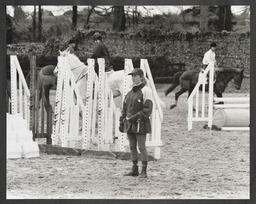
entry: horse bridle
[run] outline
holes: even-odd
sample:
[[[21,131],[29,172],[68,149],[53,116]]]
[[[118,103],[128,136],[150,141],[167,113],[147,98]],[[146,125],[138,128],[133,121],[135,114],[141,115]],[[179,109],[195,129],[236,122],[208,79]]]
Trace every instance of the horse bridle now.
[[[78,76],[77,80],[74,82],[76,83],[80,80],[87,74],[88,74],[88,68],[87,70],[84,74],[82,70],[81,72]],[[82,65],[80,65],[69,70],[71,70],[72,71],[80,67],[85,66],[83,63]],[[58,64],[56,67],[57,67],[57,70],[59,70]]]
[[[88,74],[88,68],[87,70],[84,74],[82,70],[78,77],[76,81],[74,82],[76,83],[83,78]]]
[[[81,72],[78,76],[75,82],[76,83],[83,78],[88,74],[88,67],[87,70],[84,74],[82,70]],[[85,66],[84,64],[81,65],[74,68],[70,69],[72,71],[80,67]]]
[[[85,66],[83,63],[82,65],[75,67],[69,70],[71,70],[72,71],[80,67]]]

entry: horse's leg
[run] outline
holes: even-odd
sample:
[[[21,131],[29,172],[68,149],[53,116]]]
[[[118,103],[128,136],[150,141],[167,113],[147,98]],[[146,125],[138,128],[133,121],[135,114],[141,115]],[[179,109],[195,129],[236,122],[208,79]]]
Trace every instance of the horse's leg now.
[[[11,107],[9,111],[9,99],[11,99],[11,81],[9,80],[7,80],[6,96],[7,112],[9,112],[10,111],[11,113]]]
[[[50,124],[52,121],[51,116],[52,118],[52,108],[50,104],[50,98],[49,100],[50,91],[51,87],[52,89],[52,85],[45,85],[44,87],[43,85],[44,92],[44,96],[43,96],[45,100],[44,101],[44,106],[47,113],[47,132],[46,143],[48,144],[52,144],[51,133],[50,128],[51,130],[51,124]]]
[[[223,97],[221,92],[217,92],[216,95],[218,98],[222,98]],[[219,103],[215,103],[218,104],[224,104],[224,102],[217,102]]]
[[[188,90],[184,88],[182,88],[177,92],[175,94],[175,104],[174,104],[170,106],[170,109],[172,109],[177,106],[178,99],[180,95],[181,95]]]
[[[44,104],[47,111],[50,105],[50,101],[49,96],[50,90],[52,86],[53,85],[46,85],[45,84],[44,89],[45,103]]]
[[[191,94],[193,90],[193,88],[191,86],[188,90],[188,99]]]
[[[38,90],[38,109],[40,109],[40,101],[42,97],[43,87],[42,83],[39,81],[38,82],[37,88]]]
[[[165,93],[165,97],[166,96],[178,86],[179,85],[175,84],[172,83],[170,87],[163,93]]]
[[[222,98],[222,96],[223,98],[222,93],[216,93],[217,97],[218,97]]]

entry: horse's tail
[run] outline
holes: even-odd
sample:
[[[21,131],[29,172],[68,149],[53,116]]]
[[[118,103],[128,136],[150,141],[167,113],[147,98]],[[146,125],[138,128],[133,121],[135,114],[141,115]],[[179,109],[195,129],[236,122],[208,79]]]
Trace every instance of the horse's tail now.
[[[183,71],[181,71],[176,73],[175,73],[173,77],[172,78],[172,82],[170,87],[165,91],[165,95],[167,95],[175,89],[179,84],[179,79],[180,77],[183,73]]]

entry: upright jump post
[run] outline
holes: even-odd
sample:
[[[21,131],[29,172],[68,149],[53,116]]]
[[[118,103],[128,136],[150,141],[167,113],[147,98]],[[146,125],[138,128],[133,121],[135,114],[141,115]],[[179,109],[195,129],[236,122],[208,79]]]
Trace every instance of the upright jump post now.
[[[211,128],[212,127],[213,115],[213,91],[214,87],[213,83],[214,79],[214,64],[210,63],[207,67],[203,73],[199,73],[198,82],[190,95],[188,99],[188,130],[192,130],[192,123],[196,121],[205,121],[208,123],[208,127]],[[207,112],[205,108],[206,106],[207,98],[205,94],[205,88],[207,81],[207,76],[209,73],[209,83],[208,104],[208,110]],[[199,109],[199,105],[200,103],[199,98],[200,88],[202,85],[202,99],[201,106]],[[195,113],[193,113],[194,103],[194,99],[196,100],[195,102],[196,106],[195,109]],[[201,116],[199,113],[200,108],[201,110]]]
[[[228,127],[222,127],[221,130],[249,130],[249,109],[248,111],[249,105],[249,98],[243,98],[239,97],[231,98],[214,98],[214,64],[210,63],[207,67],[204,73],[199,73],[198,83],[196,85],[194,89],[190,95],[188,99],[188,130],[192,130],[192,121],[208,121],[208,126],[211,130],[213,124],[220,124],[230,126]],[[205,108],[204,110],[205,104],[205,86],[207,79],[207,75],[209,72],[209,83],[208,106],[208,115],[209,116],[205,117]],[[202,99],[202,116],[199,115],[199,90],[200,86],[203,86]],[[196,100],[195,114],[193,113],[194,103],[194,97]],[[236,120],[235,116],[239,115],[244,118]],[[223,111],[216,111],[213,117],[213,113],[214,109],[220,109]],[[214,102],[225,102],[225,104],[214,104]],[[239,120],[242,121],[240,125],[244,126],[244,123],[246,127],[239,127]],[[233,104],[229,103],[233,101]]]

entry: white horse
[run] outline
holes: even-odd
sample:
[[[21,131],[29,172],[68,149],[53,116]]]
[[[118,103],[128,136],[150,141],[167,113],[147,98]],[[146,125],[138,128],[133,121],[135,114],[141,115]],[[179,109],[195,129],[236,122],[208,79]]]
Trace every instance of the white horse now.
[[[87,75],[89,67],[82,62],[80,60],[75,54],[71,53],[67,50],[66,50],[62,52],[60,50],[60,56],[66,57],[69,64],[68,65],[74,75],[74,78],[80,92],[81,97],[84,102],[86,101],[87,80]],[[119,96],[123,96],[124,87],[124,82],[126,78],[127,79],[127,87],[129,91],[132,87],[132,80],[130,76],[127,78],[127,76],[123,70],[116,71],[112,70],[106,73],[108,87],[112,90],[114,98],[118,97]],[[59,68],[61,68],[61,66],[58,61],[58,63],[54,71],[55,75],[57,73]],[[165,107],[164,103],[160,100],[162,108],[163,107]],[[148,85],[148,79],[146,79],[147,83]]]
[[[67,58],[67,65],[73,73],[74,79],[80,93],[82,99],[84,103],[86,99],[87,81],[87,77],[88,69],[89,67],[82,62],[80,60],[77,56],[73,54],[68,51],[62,51],[64,52],[58,51],[60,52],[60,56]],[[58,72],[62,67],[60,63],[60,61],[58,61],[58,63],[54,70],[54,74],[57,75]]]
[[[84,102],[86,98],[87,79],[87,75],[89,67],[82,62],[80,60],[75,54],[71,53],[67,50],[60,52],[60,56],[66,57],[67,58],[68,66],[72,72],[74,76],[74,78],[80,92],[82,98]],[[112,70],[108,72],[106,72],[107,82],[109,86],[113,93],[114,98],[119,96],[122,95],[123,91],[123,83],[125,79],[125,75],[124,70],[116,71]],[[57,75],[59,69],[61,69],[61,65],[59,61],[55,69],[54,70],[54,74]],[[129,88],[132,86],[132,82],[131,77],[128,77],[128,84],[127,84]]]
[[[109,86],[113,93],[113,97],[115,98],[119,96],[123,95],[124,88],[125,76],[124,70],[120,70],[118,71],[110,70],[112,71],[106,72],[107,78],[107,82]],[[132,81],[131,77],[128,77],[127,80],[127,84],[129,90],[132,86]]]

